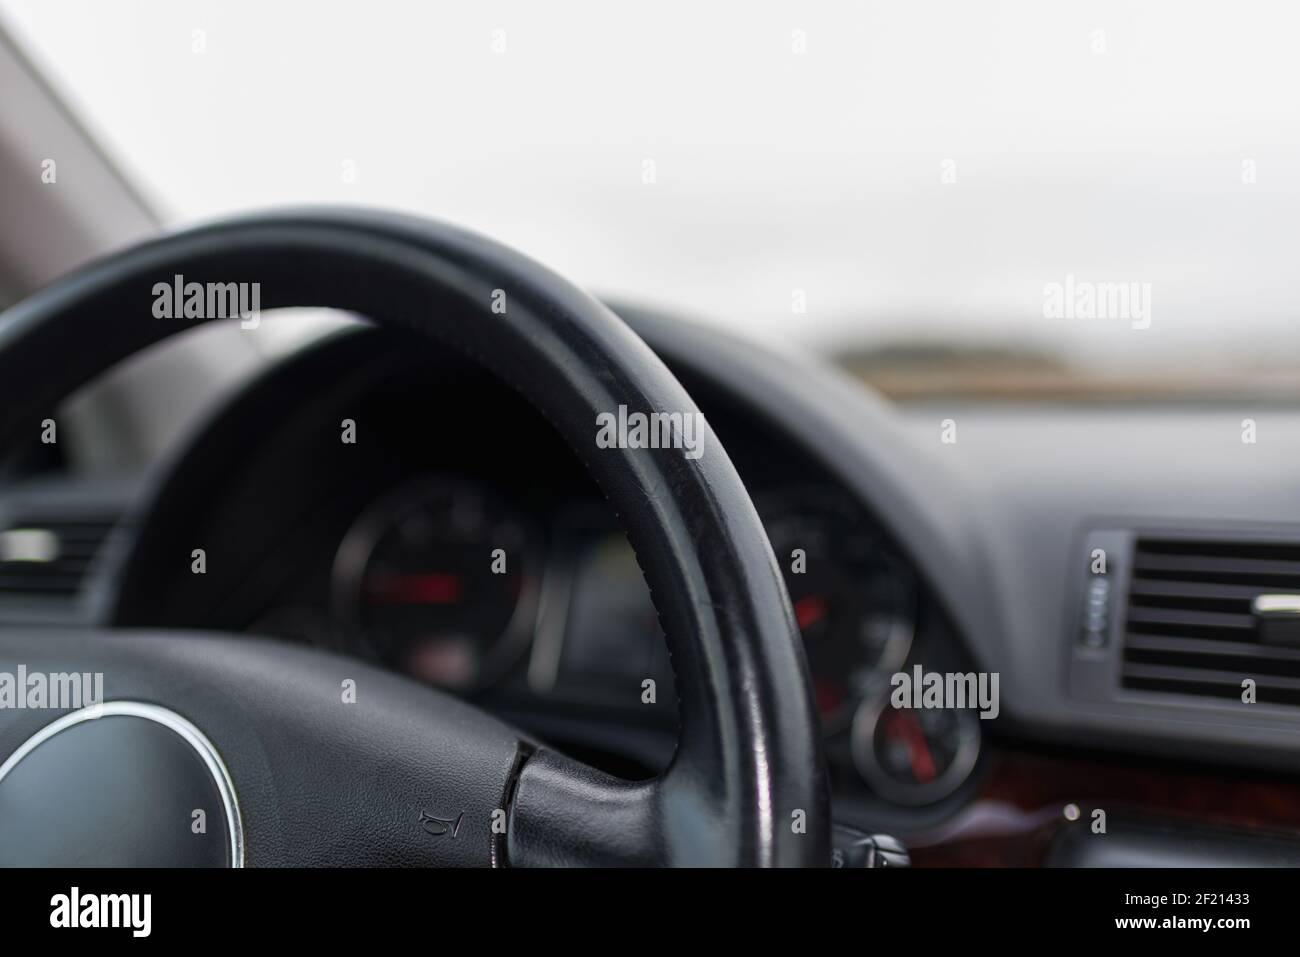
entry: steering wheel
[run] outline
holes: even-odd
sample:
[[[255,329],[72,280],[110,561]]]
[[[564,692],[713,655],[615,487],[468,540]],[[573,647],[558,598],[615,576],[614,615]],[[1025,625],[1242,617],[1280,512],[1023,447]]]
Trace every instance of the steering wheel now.
[[[0,443],[34,438],[63,395],[112,364],[207,317],[158,318],[155,284],[260,282],[261,308],[309,306],[344,309],[461,351],[488,368],[539,409],[576,452],[616,510],[645,574],[667,638],[679,697],[679,740],[669,768],[653,781],[624,782],[548,748],[465,702],[354,659],[264,638],[193,632],[94,629],[0,629],[0,670],[103,675],[104,707],[98,712],[7,711],[0,723],[0,856],[26,854],[48,863],[194,863],[197,811],[207,807],[205,863],[269,865],[826,865],[830,855],[830,814],[821,744],[800,638],[778,566],[750,498],[725,452],[710,433],[698,458],[678,448],[597,447],[597,415],[606,411],[696,414],[696,405],[656,355],[607,308],[536,262],[470,232],[414,217],[348,210],[304,210],[232,219],[154,240],[92,264],[14,306],[0,318]],[[53,782],[113,795],[79,805],[77,822],[58,819]]]

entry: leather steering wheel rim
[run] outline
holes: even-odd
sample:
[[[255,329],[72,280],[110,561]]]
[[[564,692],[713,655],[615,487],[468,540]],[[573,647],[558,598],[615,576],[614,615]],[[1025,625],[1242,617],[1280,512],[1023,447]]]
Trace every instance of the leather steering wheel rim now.
[[[512,773],[506,846],[511,864],[593,864],[824,865],[829,859],[830,815],[818,728],[801,643],[779,568],[748,494],[725,452],[710,433],[698,459],[671,448],[596,448],[596,414],[626,406],[629,411],[696,414],[696,405],[657,356],[607,308],[561,278],[516,252],[464,230],[408,216],[347,210],[305,210],[236,218],[154,240],[90,265],[12,308],[0,320],[0,443],[33,429],[71,389],[135,351],[207,319],[154,317],[154,285],[183,275],[185,283],[258,282],[262,309],[305,305],[346,310],[461,351],[497,375],[539,409],[569,443],[613,505],[641,564],[666,634],[680,701],[681,739],[669,770],[651,782],[621,782],[546,749],[525,748]]]

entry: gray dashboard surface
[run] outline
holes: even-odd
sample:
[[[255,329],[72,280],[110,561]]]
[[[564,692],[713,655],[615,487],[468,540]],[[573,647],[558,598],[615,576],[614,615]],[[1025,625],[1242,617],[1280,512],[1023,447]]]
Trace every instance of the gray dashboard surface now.
[[[667,360],[705,374],[783,428],[861,498],[919,567],[981,669],[1000,673],[1003,720],[1020,734],[1054,741],[1259,766],[1295,767],[1300,756],[1300,712],[1284,707],[1251,708],[1186,696],[1114,692],[1102,700],[1075,697],[1067,688],[1067,668],[1077,627],[1077,592],[1082,586],[1084,532],[1092,528],[1300,541],[1300,412],[1287,406],[1088,406],[939,404],[902,408],[890,405],[827,364],[807,356],[776,355],[704,327],[681,324],[625,308],[619,310]],[[1243,443],[1243,419],[1254,419],[1256,442]],[[946,419],[956,424],[956,443],[941,441]]]

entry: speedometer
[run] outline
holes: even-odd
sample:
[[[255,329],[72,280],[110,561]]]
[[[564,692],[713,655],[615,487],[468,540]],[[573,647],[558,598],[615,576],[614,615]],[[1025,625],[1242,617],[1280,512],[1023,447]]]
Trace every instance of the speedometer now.
[[[458,691],[473,690],[501,675],[527,646],[535,622],[540,587],[539,552],[527,521],[477,485],[449,480],[428,480],[390,494],[365,511],[346,535],[335,559],[332,584],[337,617],[359,650],[427,683]]]

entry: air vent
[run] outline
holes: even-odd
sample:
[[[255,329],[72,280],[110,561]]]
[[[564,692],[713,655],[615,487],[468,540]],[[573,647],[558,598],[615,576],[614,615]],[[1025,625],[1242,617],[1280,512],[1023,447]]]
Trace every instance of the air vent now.
[[[1138,538],[1134,550],[1125,619],[1122,685],[1130,689],[1242,700],[1244,678],[1255,680],[1258,704],[1300,706],[1300,646],[1266,642],[1254,604],[1261,595],[1287,601],[1287,596],[1300,596],[1300,543],[1257,543]]]
[[[0,532],[0,599],[45,600],[71,598],[79,592],[88,571],[114,524],[112,520],[93,518],[74,520],[40,520],[9,522]]]

